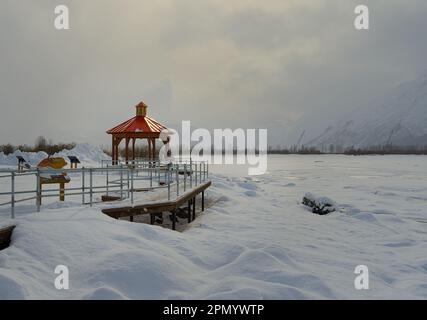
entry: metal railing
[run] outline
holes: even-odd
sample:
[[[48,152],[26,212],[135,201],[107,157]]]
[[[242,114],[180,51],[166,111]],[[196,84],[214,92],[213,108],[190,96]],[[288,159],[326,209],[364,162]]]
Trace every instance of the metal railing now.
[[[62,193],[64,197],[75,196],[81,196],[81,203],[90,206],[101,201],[94,197],[99,194],[115,195],[122,199],[130,199],[132,206],[135,200],[135,192],[160,189],[167,189],[167,199],[172,200],[172,189],[176,187],[176,197],[206,180],[209,176],[209,163],[202,161],[194,161],[182,158],[173,162],[165,164],[157,160],[139,159],[126,162],[120,160],[116,165],[109,161],[103,161],[100,168],[59,169],[37,168],[25,170],[0,169],[0,185],[3,189],[8,182],[4,183],[4,179],[9,179],[10,191],[0,193],[0,198],[9,197],[9,201],[0,203],[0,207],[10,205],[10,215],[14,220],[16,204],[24,202],[35,201],[37,213],[40,211],[42,199],[56,197]],[[79,186],[67,187],[63,190],[56,188],[42,189],[42,180],[50,177],[64,175],[72,181],[76,180],[81,182]],[[35,189],[29,190],[17,190],[18,186],[24,184],[20,181],[22,177],[35,177]],[[141,188],[135,185],[144,180],[147,184]],[[105,183],[99,183],[101,179]],[[18,199],[21,195],[25,197]],[[95,176],[97,181],[94,181]]]

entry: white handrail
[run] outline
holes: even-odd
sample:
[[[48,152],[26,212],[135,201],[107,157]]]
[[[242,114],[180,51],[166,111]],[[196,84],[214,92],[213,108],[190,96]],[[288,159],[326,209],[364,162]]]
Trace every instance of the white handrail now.
[[[187,192],[187,175],[189,179],[190,188],[193,188],[193,175],[194,177],[194,186],[196,186],[208,177],[209,162],[205,161],[194,161],[190,158],[186,162],[182,157],[178,161],[167,164],[163,164],[156,160],[146,160],[130,161],[126,164],[120,161],[117,165],[110,165],[104,166],[102,161],[101,167],[95,168],[58,169],[44,168],[31,168],[24,171],[11,169],[0,169],[0,180],[4,178],[11,178],[10,188],[10,192],[0,192],[0,197],[5,196],[9,196],[11,200],[0,204],[0,206],[10,205],[11,218],[15,219],[15,205],[22,202],[36,200],[37,213],[40,210],[42,198],[56,197],[61,192],[61,188],[56,188],[44,190],[41,189],[41,178],[54,175],[63,175],[72,176],[77,174],[81,174],[81,187],[72,187],[64,189],[64,196],[82,196],[82,204],[86,204],[85,195],[89,195],[89,205],[91,206],[95,203],[94,194],[106,193],[107,195],[111,192],[120,191],[120,198],[123,199],[125,194],[131,199],[132,205],[134,201],[135,181],[149,181],[150,190],[163,188],[167,188],[168,192],[168,200],[171,200],[171,187],[176,185],[176,196],[178,197],[182,191]],[[36,186],[35,190],[21,190],[17,191],[16,185],[20,183],[18,177],[29,176],[33,174],[36,178]],[[95,185],[93,179],[94,175],[106,175],[106,185]],[[120,178],[115,180],[109,180],[113,173],[119,173]],[[17,195],[26,195],[30,194],[35,196],[28,197],[21,199],[16,198]],[[164,183],[161,185],[161,171],[164,171]],[[86,185],[86,174],[89,174],[89,186]],[[180,179],[180,174],[184,174],[183,181],[183,188]],[[157,179],[158,184],[156,187],[152,182]],[[147,173],[141,175],[138,173]]]

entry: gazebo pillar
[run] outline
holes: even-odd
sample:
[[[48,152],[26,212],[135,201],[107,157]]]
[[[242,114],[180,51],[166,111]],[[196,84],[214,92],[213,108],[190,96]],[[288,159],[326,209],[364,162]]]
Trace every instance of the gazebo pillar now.
[[[112,144],[112,163],[113,165],[118,164],[119,154],[119,146],[122,139],[123,138],[119,138],[113,135]]]
[[[125,154],[126,164],[128,164],[129,156],[129,142],[130,140],[127,136],[125,139]]]
[[[136,138],[133,138],[132,145],[132,160],[135,161],[135,148]]]
[[[117,159],[116,148],[116,138],[113,134],[112,139],[112,163],[113,165],[116,164]]]
[[[155,160],[156,158],[156,147],[155,147],[156,145],[155,138],[152,139],[153,151],[153,155],[152,159]]]

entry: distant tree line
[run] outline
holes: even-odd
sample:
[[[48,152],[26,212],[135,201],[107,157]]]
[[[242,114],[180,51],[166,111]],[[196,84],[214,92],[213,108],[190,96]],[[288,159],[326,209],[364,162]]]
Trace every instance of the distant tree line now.
[[[300,146],[302,147],[293,146],[289,148],[284,148],[279,146],[275,148],[274,148],[270,146],[268,149],[268,154],[320,154],[324,153],[315,147],[310,147]]]
[[[392,154],[400,155],[398,154],[405,155],[427,155],[427,145],[423,146],[395,146],[390,144],[373,146],[362,148],[348,147],[346,148],[340,145],[334,145],[332,144],[327,146],[313,147],[297,146],[293,146],[289,148],[285,148],[278,146],[274,148],[269,146],[268,153],[271,154],[334,154],[357,155],[394,155]]]
[[[366,148],[349,148],[344,151],[344,154],[351,155],[394,155],[392,154],[399,155],[427,155],[427,145],[423,147],[411,146],[403,147],[399,146],[387,145],[382,146],[374,146]]]
[[[297,146],[295,145],[288,148],[279,146],[274,147],[269,146],[267,150],[268,154],[335,154],[358,155],[388,155],[399,154],[427,155],[427,144],[424,146],[409,146],[405,147],[399,146],[395,146],[391,144],[372,146],[364,148],[349,147],[345,148],[340,145],[331,144],[327,146],[323,145],[316,147]],[[55,143],[51,140],[46,139],[44,136],[38,136],[33,146],[27,145],[16,145],[8,144],[0,145],[0,151],[7,155],[19,150],[23,152],[36,152],[43,151],[50,155],[52,155],[65,149],[69,150],[75,147],[77,143]],[[135,152],[137,157],[148,157],[148,145],[140,145],[135,147]],[[247,154],[249,150],[239,151],[234,148],[232,152],[234,155],[239,154]],[[111,155],[111,149],[103,148],[106,154]],[[126,155],[123,147],[119,152],[122,157]],[[214,152],[213,145],[211,149],[212,155]],[[255,154],[259,154],[259,150],[255,150]],[[156,147],[159,150],[161,144]],[[226,153],[224,148],[222,154]],[[180,147],[180,152],[183,150]]]
[[[320,147],[320,148],[312,146],[308,147],[304,146],[294,146],[287,148],[278,146],[276,147],[269,146],[267,152],[269,154],[311,154],[315,155],[322,154],[334,154],[357,155],[394,155],[392,154],[400,155],[410,154],[417,155],[427,155],[427,145],[424,147],[418,147],[414,146],[404,147],[389,145],[374,146],[363,148],[358,148],[350,147],[346,148],[341,146],[330,145],[327,147]],[[148,146],[136,146],[135,151],[137,157],[144,157],[148,156]],[[249,153],[249,150],[238,150],[235,148],[231,151],[233,155],[245,155]],[[212,155],[216,152],[224,155],[229,152],[224,149],[215,151],[212,145],[211,153]],[[119,152],[122,157],[126,156],[124,148],[119,150]],[[106,154],[111,155],[111,150],[107,149],[103,149]],[[252,153],[259,154],[259,150],[258,149],[250,151]],[[182,153],[182,148],[179,148],[179,153]],[[203,156],[203,151],[199,154]]]
[[[74,148],[76,145],[76,143],[55,143],[51,140],[47,140],[44,136],[39,136],[36,140],[33,146],[25,145],[17,145],[17,146],[10,144],[0,145],[0,152],[2,152],[6,155],[10,154],[18,150],[25,152],[37,152],[41,151],[45,152],[50,155],[52,155],[65,149],[69,150]]]

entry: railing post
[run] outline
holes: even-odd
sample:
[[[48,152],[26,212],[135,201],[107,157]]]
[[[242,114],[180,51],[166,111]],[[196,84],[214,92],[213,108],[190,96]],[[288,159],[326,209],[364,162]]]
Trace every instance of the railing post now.
[[[108,197],[109,191],[109,172],[108,167],[107,165],[106,176],[106,191]]]
[[[90,175],[90,206],[92,206],[93,200],[93,175],[92,168],[89,169]]]
[[[12,172],[11,175],[11,218],[14,219],[15,217],[15,172]]]
[[[177,192],[177,196],[179,196],[179,164],[178,164],[174,167],[176,167],[176,172],[175,177],[176,175]]]
[[[186,187],[187,175],[187,165],[185,162],[184,167],[184,192],[186,191]]]
[[[166,185],[167,182],[167,176],[169,168],[167,165],[165,168],[165,174],[164,181]]]
[[[37,212],[40,212],[41,200],[42,195],[41,186],[40,171],[38,167],[37,169],[36,178],[37,182],[37,186],[36,191],[37,189],[36,200]]]
[[[85,169],[83,166],[82,171],[82,204],[85,204]]]
[[[130,187],[130,169],[131,168],[127,167],[127,172],[126,170],[127,174],[127,198],[131,197],[130,196],[130,189],[129,191]]]
[[[158,165],[156,169],[157,173],[158,181],[158,185],[160,185],[160,159],[158,162]]]
[[[192,188],[193,182],[192,183],[193,177],[193,169],[192,164],[192,160],[190,157],[190,188]]]
[[[131,171],[131,195],[130,193],[131,197],[131,203],[133,206],[134,202],[134,170],[132,166]]]
[[[122,168],[123,170],[123,166],[121,163],[120,167],[119,171],[120,169],[120,198],[123,199],[123,172]]]
[[[171,192],[170,187],[170,168],[169,165],[167,169],[168,175],[168,200],[170,200],[170,192],[171,194],[170,190]]]
[[[152,182],[153,178],[153,171],[152,171],[154,167],[154,166],[149,169],[150,171],[150,188],[152,188],[153,182],[152,184],[153,180]]]
[[[195,186],[197,186],[197,182],[198,172],[197,174],[198,167],[196,162],[195,164]]]

